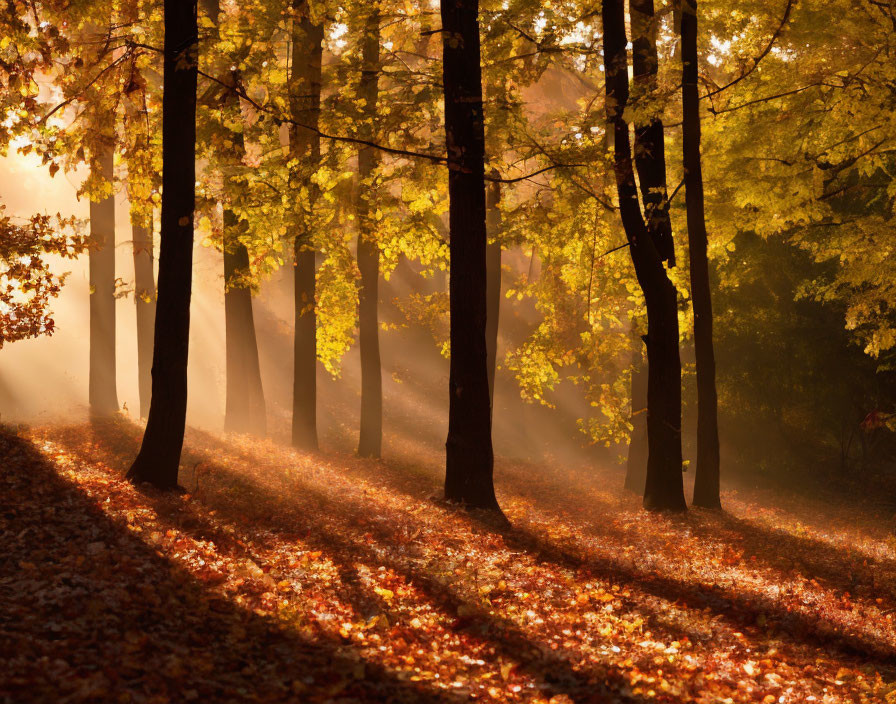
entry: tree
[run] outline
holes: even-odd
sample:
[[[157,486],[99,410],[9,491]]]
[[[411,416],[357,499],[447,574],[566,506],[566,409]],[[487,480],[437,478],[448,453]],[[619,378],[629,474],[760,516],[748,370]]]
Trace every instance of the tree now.
[[[316,412],[317,331],[316,326],[316,276],[313,213],[318,194],[317,186],[310,179],[320,161],[320,138],[317,131],[320,113],[323,25],[312,13],[308,0],[292,0],[292,37],[291,74],[289,78],[289,108],[293,122],[290,126],[289,143],[291,164],[290,185],[295,198],[294,271],[294,321],[294,369],[292,443],[299,449],[316,450],[318,446]]]
[[[196,93],[198,70],[198,41],[197,0],[164,0],[164,39],[162,125],[162,200],[158,296],[154,339],[151,404],[146,428],[139,453],[127,476],[133,482],[148,482],[161,489],[173,489],[177,486],[179,462],[184,438],[187,400],[187,369],[189,342],[192,275],[193,225],[195,202]]]
[[[493,457],[485,330],[487,305],[486,247],[487,243],[484,167],[484,129],[478,12],[478,0],[447,0],[441,4],[445,125],[449,192],[450,280],[449,284],[450,318],[449,427],[446,445],[445,497],[471,507],[499,511],[493,484]]]
[[[221,245],[224,271],[226,384],[224,430],[264,435],[266,431],[266,412],[252,302],[252,276],[248,249],[244,241],[252,236],[247,221],[241,219],[234,210],[234,202],[238,201],[242,184],[232,178],[234,172],[241,169],[245,151],[244,127],[237,90],[240,86],[240,72],[236,67],[249,51],[249,45],[241,47],[238,52],[228,51],[227,44],[221,45],[220,17],[221,9],[219,0],[209,0],[201,4],[212,26],[212,37],[218,45],[213,45],[208,52],[217,80],[203,96],[203,103],[210,103],[210,120],[218,130],[213,141],[218,148],[210,151],[210,168],[214,173],[216,183],[221,181],[222,229]]]
[[[115,258],[115,211],[113,185],[114,144],[106,134],[94,138],[98,151],[90,157],[93,179],[104,182],[104,195],[98,200],[90,199],[90,247],[88,252],[90,291],[89,401],[91,414],[100,417],[116,413],[119,408],[116,389]]]
[[[135,57],[131,64],[124,91],[126,97],[119,139],[122,156],[127,168],[126,186],[130,208],[136,323],[139,412],[141,418],[148,418],[151,397],[152,379],[153,334],[156,309],[156,292],[154,264],[153,218],[158,196],[159,178],[154,162],[158,154],[156,137],[160,126],[157,121],[157,111],[149,108],[149,86],[139,65],[140,61]],[[127,23],[137,27],[141,11],[140,2],[129,3],[126,11]],[[148,54],[141,58],[143,62],[155,58],[155,54]],[[152,93],[157,93],[157,84]]]
[[[252,291],[248,281],[250,265],[248,250],[240,240],[240,235],[247,229],[231,209],[225,205],[223,216],[223,243],[225,302],[226,400],[225,405],[225,430],[237,432],[247,432],[262,435],[266,432],[266,409],[260,371],[260,364],[252,304]]]
[[[707,240],[700,145],[700,101],[698,89],[697,0],[682,0],[681,9],[682,110],[683,114],[682,135],[684,178],[686,202],[691,292],[694,320],[694,339],[696,362],[698,417],[697,424],[697,460],[693,501],[695,505],[710,508],[720,508],[720,466],[718,424],[718,404],[716,386],[713,335],[713,320],[707,248]]]
[[[647,394],[648,370],[643,358],[642,341],[637,331],[638,327],[635,321],[632,321],[631,352],[632,357],[630,385],[631,411],[630,420],[632,427],[630,434],[626,467],[625,488],[640,496],[644,496],[648,458],[647,407]]]
[[[138,385],[140,404],[140,416],[144,418],[148,417],[151,396],[152,378],[153,336],[156,302],[152,226],[152,222],[142,223],[132,217],[132,243],[135,277],[134,293],[136,310],[138,367]]]
[[[602,0],[602,15],[604,31],[603,59],[604,63],[607,121],[613,135],[614,171],[622,222],[639,285],[643,292],[647,311],[648,329],[645,338],[648,362],[648,461],[644,500],[645,508],[660,510],[685,510],[686,506],[683,490],[681,442],[681,371],[676,291],[665,270],[662,257],[642,216],[632,159],[629,127],[625,117],[629,97],[627,41],[623,0]]]
[[[634,156],[646,224],[660,257],[671,266],[675,266],[675,253],[667,193],[664,128],[657,103],[658,54],[657,49],[657,20],[655,16],[653,0],[632,0],[630,4],[631,16],[633,85],[635,92],[633,104],[639,107],[639,116],[635,121],[635,133]]]
[[[490,403],[493,417],[494,405],[494,390],[497,360],[497,353],[502,277],[501,265],[502,255],[502,246],[499,238],[501,225],[501,213],[499,207],[501,195],[501,183],[494,181],[488,184],[486,191],[486,229],[491,241],[488,242],[486,250],[486,282],[487,303],[486,326],[487,364]],[[492,170],[491,177],[498,177],[498,172]]]
[[[370,211],[369,196],[378,159],[376,151],[370,147],[362,147],[358,152],[358,169],[359,191],[356,197],[356,212],[358,225],[357,262],[361,277],[359,297],[359,335],[361,359],[361,409],[358,454],[363,457],[380,458],[382,439],[382,376],[379,341],[378,288],[380,271],[378,243],[374,235],[375,222]],[[375,4],[366,21],[362,43],[361,74],[359,97],[363,102],[364,120],[362,136],[370,142],[376,135],[373,123],[377,109],[379,75],[380,71],[380,16],[378,8]]]

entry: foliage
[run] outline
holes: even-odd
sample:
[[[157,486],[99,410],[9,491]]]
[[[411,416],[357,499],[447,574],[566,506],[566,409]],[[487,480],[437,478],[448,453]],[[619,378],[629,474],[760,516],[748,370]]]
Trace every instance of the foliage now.
[[[57,297],[66,278],[66,274],[59,274],[47,257],[54,256],[73,259],[87,247],[86,238],[77,232],[74,220],[37,214],[23,224],[16,224],[0,205],[0,348],[7,343],[43,335],[51,335],[55,329],[55,323],[50,306],[53,298]]]
[[[290,158],[290,36],[295,17],[287,3],[210,1],[201,3],[202,39],[198,147],[202,158],[198,201],[205,244],[223,249],[223,211],[237,217],[237,241],[250,252],[250,269],[239,282],[257,290],[278,268],[291,266],[296,231],[309,232],[307,245],[320,253],[317,296],[318,358],[333,375],[354,342],[358,285],[352,250],[363,225],[380,248],[382,273],[387,278],[407,260],[424,279],[447,272],[446,179],[442,165],[441,44],[436,6],[421,0],[387,0],[357,4],[312,0],[308,9],[325,27],[320,161],[308,166]],[[891,7],[868,0],[811,5],[783,0],[748,0],[732,10],[730,2],[700,2],[700,75],[709,251],[719,298],[750,282],[781,240],[808,253],[817,266],[794,260],[785,309],[802,310],[793,298],[816,301],[840,315],[853,340],[886,371],[896,348],[892,232],[894,205],[894,72]],[[640,354],[644,307],[627,253],[616,207],[605,123],[599,14],[574,0],[547,3],[483,0],[480,11],[489,178],[520,180],[501,184],[501,229],[489,235],[510,255],[525,253],[529,266],[506,266],[504,312],[522,313],[528,325],[515,327],[500,365],[516,377],[523,399],[554,406],[561,383],[572,382],[591,403],[592,414],[577,421],[588,440],[605,445],[624,441],[630,431],[629,379]],[[161,9],[156,0],[102,3],[9,3],[2,15],[0,144],[38,152],[51,172],[94,163],[100,150],[114,144],[119,162],[113,184],[92,169],[80,192],[96,200],[126,185],[135,223],[148,224],[158,203]],[[669,273],[678,290],[683,349],[690,345],[689,287],[680,161],[680,73],[674,3],[657,4],[658,81],[647,93],[636,85],[626,116],[629,122],[660,115],[666,125],[667,166],[678,266]],[[741,377],[735,348],[760,329],[772,348],[785,347],[792,328],[763,325],[770,307],[736,306],[737,316],[724,317],[728,379]],[[362,41],[369,15],[380,15],[380,92],[375,116],[359,95]],[[427,327],[445,355],[446,306],[441,293],[428,290],[396,302],[410,322]],[[872,392],[876,372],[859,362],[855,388],[867,391],[856,407],[896,413],[892,397]],[[376,169],[362,184],[357,176],[358,136],[364,134],[380,146]],[[803,408],[823,408],[825,391],[820,384],[799,385]],[[821,411],[802,418],[800,425],[830,436],[831,414]],[[354,206],[362,197],[370,207],[370,222],[356,223]],[[829,362],[816,346],[808,350],[807,367]],[[736,417],[735,395],[722,398],[723,410]],[[44,75],[53,89],[40,91],[37,80]]]
[[[18,436],[4,429],[0,442],[7,469],[0,477],[1,494],[9,500],[0,516],[7,565],[2,593],[6,667],[0,691],[15,699],[61,693],[74,701],[151,696],[156,701],[255,697],[267,701],[446,701],[545,702],[650,700],[660,702],[889,703],[896,694],[893,545],[882,526],[883,506],[830,504],[751,492],[726,494],[731,515],[695,511],[684,517],[645,515],[631,496],[616,494],[603,472],[504,464],[502,501],[516,528],[495,530],[463,512],[426,498],[439,484],[437,457],[413,469],[341,455],[307,456],[263,442],[228,441],[193,431],[188,436],[182,481],[191,490],[185,497],[142,493],[120,478],[138,440],[139,428],[122,423],[38,429]]]

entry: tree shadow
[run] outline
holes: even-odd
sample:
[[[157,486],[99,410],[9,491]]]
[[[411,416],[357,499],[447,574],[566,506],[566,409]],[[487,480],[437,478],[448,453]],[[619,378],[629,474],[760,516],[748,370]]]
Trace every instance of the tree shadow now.
[[[391,624],[401,624],[399,636],[415,647],[429,648],[433,635],[430,631],[414,632],[403,613],[360,582],[358,564],[390,570],[423,595],[430,607],[443,614],[444,629],[475,641],[500,660],[513,663],[515,668],[536,680],[543,695],[565,694],[577,702],[621,701],[636,704],[647,700],[631,693],[626,672],[611,664],[588,662],[577,653],[566,648],[551,649],[547,644],[535,642],[522,628],[509,619],[489,613],[488,609],[460,592],[453,583],[429,572],[429,564],[409,569],[409,564],[423,564],[425,557],[412,536],[415,517],[405,510],[399,523],[375,519],[376,504],[363,505],[351,497],[327,495],[298,476],[280,490],[302,498],[300,503],[287,502],[272,487],[260,485],[192,447],[186,455],[188,468],[192,462],[202,463],[215,478],[202,485],[195,501],[175,503],[148,490],[144,496],[151,507],[169,523],[198,540],[213,540],[221,551],[247,558],[264,565],[263,553],[278,541],[300,543],[305,550],[320,551],[335,565],[341,580],[336,593],[353,608],[358,618],[366,620],[384,613]],[[124,468],[118,451],[102,450],[102,436],[94,438],[100,442],[87,443],[95,461],[100,454],[106,463],[120,471]],[[112,444],[121,450],[132,445],[131,428],[118,424],[102,432],[115,431]],[[196,501],[215,512],[216,520],[235,528],[233,533],[209,523],[193,505]],[[241,528],[246,526],[262,529],[252,536],[254,550],[247,547]],[[243,460],[253,459],[250,454],[241,453]],[[665,701],[680,701],[669,695]]]
[[[896,561],[880,558],[838,547],[826,541],[810,536],[798,536],[781,529],[763,525],[727,512],[719,512],[706,521],[691,521],[690,525],[695,535],[709,539],[718,539],[721,530],[725,532],[724,540],[734,547],[743,551],[744,559],[755,558],[765,564],[784,570],[795,569],[808,579],[812,579],[831,589],[867,598],[879,598],[896,608]]]
[[[787,606],[763,595],[744,595],[732,588],[691,579],[678,579],[655,572],[642,572],[609,559],[589,554],[577,546],[565,546],[518,525],[503,533],[509,545],[533,553],[543,560],[596,577],[622,582],[679,608],[706,609],[755,641],[767,639],[771,636],[798,647],[807,646],[826,649],[852,661],[857,665],[871,665],[896,673],[896,646],[887,640],[866,634],[842,632],[821,613],[814,617],[805,612],[792,610]]]
[[[405,509],[402,520],[409,528],[375,518],[376,500],[340,496],[338,501],[318,491],[314,478],[294,477],[289,488],[320,515],[329,516],[330,524],[317,523],[302,515],[302,506],[251,479],[216,462],[222,454],[234,451],[218,438],[208,435],[204,440],[219,453],[189,449],[189,462],[205,463],[220,479],[221,486],[238,487],[236,504],[227,496],[216,496],[209,487],[200,491],[200,499],[235,523],[248,520],[288,539],[287,526],[301,525],[301,539],[338,556],[341,574],[345,575],[345,599],[358,604],[362,612],[386,608],[359,588],[353,588],[355,558],[388,566],[422,588],[430,601],[446,614],[455,614],[460,607],[474,615],[468,623],[461,618],[460,628],[480,629],[497,650],[518,661],[551,687],[545,676],[545,665],[566,683],[559,691],[581,700],[587,690],[594,691],[594,680],[614,682],[621,690],[621,673],[613,673],[610,668],[583,673],[570,664],[571,653],[546,659],[539,647],[517,624],[490,616],[457,589],[438,580],[424,568],[408,568],[408,561],[393,559],[389,550],[405,550],[418,518]],[[627,585],[665,603],[707,612],[747,634],[756,644],[769,639],[768,628],[757,625],[762,620],[775,630],[774,637],[798,648],[825,648],[849,660],[891,670],[896,662],[896,652],[891,642],[868,634],[844,632],[822,615],[816,618],[759,594],[743,594],[735,587],[720,586],[705,579],[678,578],[620,563],[608,556],[591,554],[578,540],[564,541],[524,525],[501,531],[483,525],[480,530],[500,537],[508,547],[573,572],[585,579],[595,577]],[[433,485],[419,483],[420,477],[396,477],[394,469],[381,464],[357,461],[348,472],[381,483],[385,488],[416,500],[423,498]],[[642,612],[666,632],[670,640],[686,633],[692,640],[706,637],[664,619],[660,608],[633,602],[631,608]],[[616,540],[630,539],[631,533],[608,523],[595,529],[594,535],[613,535]],[[452,541],[450,520],[437,527],[443,546],[463,550],[463,543]],[[702,537],[725,541],[730,538],[711,534],[713,522],[730,520],[723,516],[708,519],[705,526],[698,525]],[[366,532],[380,549],[374,550],[361,539]],[[250,451],[239,451],[243,461],[251,462],[255,459]],[[837,548],[829,546],[829,559],[840,559]],[[516,651],[533,653],[531,657],[513,655]],[[692,529],[695,521],[682,519]],[[762,540],[759,533],[749,539]]]
[[[448,703],[466,701],[465,697],[432,689],[424,683],[404,681],[380,665],[365,660],[358,652],[322,635],[308,637],[226,599],[176,563],[168,560],[123,525],[103,513],[96,499],[60,475],[33,444],[0,427],[0,566],[0,660],[5,664],[0,677],[0,698],[4,701],[71,701],[86,702],[170,700],[175,701],[305,701],[344,700]]]

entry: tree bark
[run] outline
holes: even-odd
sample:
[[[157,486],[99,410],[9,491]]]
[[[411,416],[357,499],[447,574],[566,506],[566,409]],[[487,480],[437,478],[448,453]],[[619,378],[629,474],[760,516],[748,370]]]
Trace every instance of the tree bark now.
[[[501,265],[502,255],[502,247],[498,237],[501,226],[501,213],[499,209],[501,194],[501,187],[499,182],[490,182],[486,190],[486,229],[490,238],[495,238],[495,241],[488,242],[486,250],[487,292],[486,336],[489,391],[492,418],[494,411],[494,390],[496,370],[502,275]]]
[[[646,222],[660,257],[672,267],[676,264],[667,190],[664,139],[664,126],[658,115],[652,115],[635,125],[634,154]],[[658,59],[656,40],[656,23],[653,0],[630,0],[632,40],[633,83],[640,98],[651,98],[657,87]]]
[[[378,312],[379,249],[375,234],[375,224],[370,215],[370,202],[367,195],[377,162],[377,153],[373,148],[365,147],[358,151],[359,190],[356,201],[356,215],[359,228],[357,248],[357,260],[361,278],[361,287],[359,297],[359,334],[361,361],[361,409],[358,454],[363,457],[380,458],[382,442],[382,388]],[[364,138],[372,141],[375,136],[374,121],[377,109],[379,72],[380,16],[378,9],[373,9],[367,19],[362,49],[362,72],[358,95],[364,103]]]
[[[290,158],[297,162],[290,179],[294,193],[304,184],[308,191],[308,211],[303,213],[303,203],[296,207],[296,233],[294,237],[295,270],[294,313],[295,318],[292,444],[299,449],[316,450],[318,446],[316,414],[316,382],[317,356],[315,295],[316,291],[315,246],[313,240],[312,212],[317,198],[317,188],[309,181],[320,160],[320,137],[315,131],[319,122],[321,86],[323,25],[312,20],[307,0],[293,0],[292,72],[289,83],[291,117],[300,125],[292,124],[290,130]]]
[[[152,377],[151,372],[153,352],[153,334],[156,309],[156,292],[153,259],[153,243],[151,223],[141,224],[134,222],[132,226],[132,242],[135,277],[135,296],[137,331],[138,382],[141,418],[147,418],[149,413],[151,394]]]
[[[223,236],[222,247],[224,271],[226,384],[225,413],[225,430],[232,432],[251,433],[264,436],[266,429],[266,410],[260,370],[257,340],[254,322],[251,288],[243,280],[249,273],[249,257],[247,248],[238,238],[246,229],[226,201],[223,205]],[[238,59],[222,54],[216,62],[220,82],[227,85],[222,99],[224,109],[239,114],[239,98],[230,86],[237,87],[240,73],[231,67]],[[219,39],[220,0],[201,0],[200,4],[214,30],[214,37]],[[233,135],[233,157],[241,157],[244,153],[244,138],[241,132]]]
[[[644,499],[644,507],[653,510],[685,510],[682,473],[681,430],[681,371],[676,291],[665,270],[662,258],[642,216],[631,153],[630,129],[623,116],[629,99],[624,0],[601,0],[604,32],[604,61],[608,122],[614,134],[614,169],[622,221],[637,279],[644,294],[647,311],[648,331],[645,339],[648,359],[648,463]]]
[[[632,342],[631,403],[631,421],[633,428],[631,434],[628,451],[626,476],[624,487],[642,497],[645,491],[648,456],[647,409],[648,370],[644,362],[641,346],[643,342],[633,327]]]
[[[478,15],[478,0],[444,0],[441,4],[445,125],[448,169],[450,248],[450,279],[449,284],[450,318],[449,428],[446,444],[445,497],[452,501],[462,502],[469,507],[499,511],[493,484],[493,455],[485,327],[487,311],[486,247],[487,243],[484,168],[484,120]]]
[[[720,461],[718,427],[718,408],[713,337],[713,319],[707,250],[707,237],[700,144],[701,132],[699,107],[697,35],[697,0],[682,0],[681,13],[681,33],[683,132],[683,157],[689,249],[691,293],[693,311],[698,405],[697,458],[693,504],[709,508],[720,508]]]
[[[115,216],[114,195],[110,195],[98,202],[90,201],[90,245],[88,257],[90,289],[90,299],[89,403],[91,415],[98,417],[113,415],[119,409],[116,384],[115,257]],[[114,178],[113,167],[114,151],[111,143],[102,143],[96,156],[94,168],[99,168],[104,181],[112,183]]]
[[[185,427],[187,399],[187,369],[189,342],[195,184],[196,101],[198,54],[197,0],[164,0],[164,19],[163,167],[162,182],[161,241],[152,376],[152,396],[147,424],[140,451],[127,476],[133,482],[148,482],[161,489],[176,489]]]
[[[266,410],[261,377],[257,340],[254,321],[251,289],[240,279],[249,272],[249,256],[246,246],[237,240],[241,224],[234,212],[225,206],[224,215],[223,247],[225,294],[226,402],[225,407],[225,429],[232,432],[252,433],[264,436],[266,429]]]

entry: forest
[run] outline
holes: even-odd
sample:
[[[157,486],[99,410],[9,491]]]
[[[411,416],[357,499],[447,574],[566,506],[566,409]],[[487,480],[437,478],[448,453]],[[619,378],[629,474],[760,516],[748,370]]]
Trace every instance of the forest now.
[[[892,0],[239,0],[4,0],[0,16],[0,703],[401,702],[896,704],[896,3]]]

